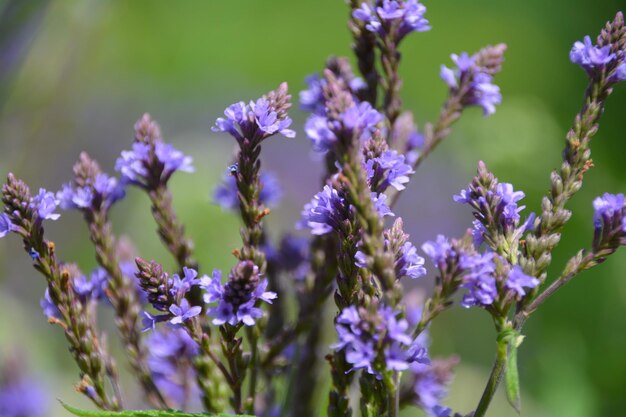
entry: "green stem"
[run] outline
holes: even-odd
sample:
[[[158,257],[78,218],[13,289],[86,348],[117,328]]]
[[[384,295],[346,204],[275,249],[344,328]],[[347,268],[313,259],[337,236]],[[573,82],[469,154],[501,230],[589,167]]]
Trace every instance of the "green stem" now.
[[[496,392],[503,375],[506,366],[507,348],[507,343],[504,341],[499,341],[497,345],[497,355],[488,381],[473,417],[484,417],[489,406]]]

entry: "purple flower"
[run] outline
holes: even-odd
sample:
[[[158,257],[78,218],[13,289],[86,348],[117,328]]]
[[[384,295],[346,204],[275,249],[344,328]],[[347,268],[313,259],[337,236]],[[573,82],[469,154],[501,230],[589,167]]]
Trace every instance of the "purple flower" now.
[[[331,129],[329,120],[324,116],[313,114],[307,120],[304,127],[305,132],[311,141],[314,151],[324,153],[332,149],[337,141],[337,138],[335,134]]]
[[[385,194],[377,194],[376,192],[372,192],[371,195],[372,201],[376,210],[381,218],[387,216],[395,216],[395,215],[386,203],[387,195]]]
[[[525,288],[531,289],[536,287],[541,282],[536,278],[528,275],[524,273],[522,269],[519,265],[514,265],[511,270],[505,282],[506,287],[514,293],[519,300],[526,295]]]
[[[613,74],[610,79],[613,82],[617,82],[626,81],[626,63],[623,63],[618,66]]]
[[[467,83],[467,87],[461,98],[463,104],[467,106],[474,105],[482,107],[483,111],[486,116],[493,114],[495,111],[495,106],[501,103],[502,98],[499,87],[492,82],[493,78],[486,70],[476,64],[476,56],[470,56],[465,52],[460,55],[452,54],[451,59],[456,65],[456,69],[451,69],[442,64],[440,74],[442,79],[455,94],[460,87],[462,82]]]
[[[0,213],[0,238],[2,238],[15,229],[15,227],[12,222],[10,218],[7,214],[3,213]]]
[[[429,241],[425,242],[422,246],[422,250],[431,260],[438,268],[444,269],[448,259],[453,256],[456,256],[452,246],[449,241],[445,236],[441,234],[437,236],[435,241]]]
[[[597,70],[599,70],[616,58],[615,54],[611,53],[611,46],[607,45],[601,48],[592,44],[590,36],[585,36],[583,43],[577,40],[574,44],[570,52],[570,59],[572,63],[579,65],[590,74]]]
[[[183,267],[183,279],[177,274],[172,275],[170,288],[170,292],[172,296],[176,297],[180,297],[186,295],[190,291],[193,286],[200,285],[201,281],[200,279],[197,279],[198,273],[197,271],[191,268]]]
[[[148,366],[159,389],[169,400],[173,401],[176,407],[181,407],[187,403],[190,398],[196,398],[199,394],[199,390],[195,382],[195,372],[192,364],[198,353],[198,346],[190,337],[184,329],[164,327],[161,331],[153,332],[145,342],[148,349]]]
[[[395,266],[398,278],[407,277],[414,279],[418,278],[426,274],[426,269],[424,266],[424,259],[417,254],[417,249],[412,243],[407,241],[402,247],[401,251],[401,255],[396,261]]]
[[[37,195],[32,198],[31,205],[32,208],[37,211],[39,218],[45,220],[57,220],[60,216],[60,214],[54,212],[58,206],[59,202],[56,198],[54,193],[49,192],[42,188]]]
[[[266,291],[268,284],[267,280],[260,280],[258,267],[251,261],[240,261],[230,272],[228,282],[222,286],[220,282],[221,278],[221,273],[215,269],[212,278],[203,277],[201,287],[205,289],[204,302],[209,303],[217,302],[216,306],[208,308],[207,313],[214,318],[212,322],[216,325],[222,325],[227,323],[233,326],[240,322],[248,326],[254,325],[257,318],[263,315],[262,310],[256,306],[258,301],[263,301],[271,304],[277,296],[274,292]]]
[[[48,288],[47,287],[44,296],[40,301],[40,306],[45,316],[49,319],[61,319],[61,314],[57,307],[52,301]]]
[[[156,139],[153,143],[134,142],[131,151],[122,151],[121,155],[116,162],[115,169],[122,174],[124,181],[133,183],[147,185],[148,180],[166,182],[175,171],[193,172],[192,158],[184,155],[181,151],[176,149],[172,145],[164,143]]]
[[[366,27],[369,31],[377,33],[381,36],[385,36],[390,33],[393,28],[396,31],[392,33],[397,43],[411,32],[422,32],[430,29],[429,22],[423,17],[427,8],[416,0],[383,0],[373,11],[367,3],[362,3],[361,7],[353,11],[353,17],[364,22]]]
[[[346,129],[349,135],[358,137],[362,141],[370,139],[373,131],[377,129],[377,125],[384,120],[384,116],[370,105],[369,101],[356,104],[356,103],[349,107],[341,114],[340,119],[344,129]]]
[[[239,200],[237,187],[235,178],[232,173],[228,168],[224,175],[222,183],[214,190],[214,201],[224,209],[235,210],[239,210]],[[272,208],[278,205],[282,197],[282,189],[277,177],[272,172],[264,171],[260,176],[262,187],[259,197],[259,201],[266,206]]]
[[[327,82],[317,74],[313,74],[306,77],[305,79],[308,89],[302,90],[299,94],[301,110],[319,114],[323,114],[325,110],[325,100],[323,94],[323,87]]]
[[[624,217],[625,199],[624,194],[613,194],[605,193],[603,196],[595,198],[593,202],[594,211],[594,224],[597,229],[602,226],[603,222],[608,224],[612,223],[612,218],[616,216]]]
[[[74,209],[88,209],[93,206],[102,204],[106,208],[110,207],[117,201],[121,199],[125,196],[124,186],[118,182],[115,177],[111,177],[104,173],[100,173],[96,175],[94,180],[82,187],[77,187],[70,183],[63,185],[62,189],[55,195],[59,201],[60,207],[65,210]]]
[[[146,311],[143,312],[142,324],[143,328],[142,331],[145,332],[151,330],[156,330],[156,324],[162,322],[168,321],[170,319],[170,315],[168,314],[159,315],[155,316]]]
[[[289,138],[295,137],[295,132],[287,127],[291,126],[292,120],[273,106],[267,98],[263,97],[255,101],[250,101],[247,105],[243,102],[236,103],[228,107],[224,112],[225,118],[217,118],[215,126],[211,129],[215,132],[224,132],[228,133],[241,143],[245,139],[255,142],[259,142],[277,133]]]
[[[84,275],[79,275],[74,278],[72,284],[75,292],[83,301],[92,300],[99,300],[105,298],[105,290],[108,285],[108,276],[106,272],[103,268],[96,268],[91,274],[90,278],[88,278]]]
[[[311,229],[311,233],[315,235],[322,235],[328,233],[333,230],[337,231],[341,231],[343,227],[343,223],[348,218],[349,212],[346,207],[346,202],[339,192],[327,184],[323,190],[315,195],[312,201],[305,206],[302,212],[302,217],[300,225]]]
[[[186,298],[183,298],[178,306],[174,304],[170,306],[170,312],[175,316],[169,320],[171,324],[181,324],[186,321],[200,314],[202,307],[198,306],[191,306]]]
[[[375,310],[358,309],[352,305],[342,310],[336,321],[336,329],[338,336],[338,342],[331,347],[336,350],[345,350],[346,360],[353,365],[353,370],[364,369],[369,373],[381,377],[381,370],[391,369],[400,371],[408,368],[410,363],[422,357],[414,353],[418,350],[408,333],[408,322],[403,319],[398,319],[398,313],[389,307],[382,306]]]
[[[32,379],[23,374],[22,369],[19,369],[18,364],[9,362],[0,375],[0,416],[5,417],[42,417],[50,415],[48,408],[48,395],[40,384],[38,379]]]
[[[493,261],[494,255],[491,251],[483,254],[463,255],[460,261],[460,265],[466,272],[463,287],[469,290],[462,300],[461,305],[467,308],[474,306],[487,306],[492,304],[497,297],[497,293],[495,273],[495,265]]]
[[[414,173],[412,167],[405,162],[405,156],[399,153],[395,150],[387,150],[381,156],[371,159],[366,162],[366,169],[370,185],[378,192],[384,192],[390,186],[394,187],[397,191],[405,190],[405,184],[409,182],[409,176]]]

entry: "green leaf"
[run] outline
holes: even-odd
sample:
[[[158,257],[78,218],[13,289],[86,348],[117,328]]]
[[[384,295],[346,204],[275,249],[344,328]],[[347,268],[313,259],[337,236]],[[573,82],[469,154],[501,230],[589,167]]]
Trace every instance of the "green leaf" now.
[[[221,414],[213,415],[201,413],[197,413],[195,414],[172,410],[168,411],[160,410],[131,410],[118,412],[98,410],[96,411],[83,410],[73,407],[61,402],[62,406],[68,411],[78,417],[210,417],[253,417],[255,416],[250,416],[226,414]]]
[[[508,344],[508,350],[505,373],[505,380],[507,397],[508,401],[518,414],[521,412],[521,402],[519,378],[517,362],[517,350],[519,345],[515,341]]]

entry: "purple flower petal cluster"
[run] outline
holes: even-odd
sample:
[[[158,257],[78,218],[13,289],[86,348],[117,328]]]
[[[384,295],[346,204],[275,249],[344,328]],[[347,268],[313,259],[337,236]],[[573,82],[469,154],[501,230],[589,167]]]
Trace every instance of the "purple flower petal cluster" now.
[[[299,93],[300,103],[301,110],[317,114],[322,116],[326,113],[325,100],[323,91],[327,81],[317,74],[313,74],[306,77],[305,81],[308,87],[307,89],[303,90]],[[366,85],[362,78],[357,77],[353,77],[348,80],[345,80],[349,89],[352,93],[356,93],[364,88]]]
[[[378,129],[378,124],[384,120],[384,116],[372,107],[370,103],[366,102],[358,103],[354,102],[340,114],[337,120],[331,119],[324,115],[315,114],[311,115],[305,124],[305,132],[310,139],[314,150],[323,153],[333,149],[336,145],[339,137],[351,138],[356,137],[361,141],[366,141],[372,137],[372,133]]]
[[[215,132],[223,132],[228,133],[241,143],[246,139],[254,143],[258,143],[263,140],[277,133],[289,138],[295,137],[295,131],[288,129],[293,121],[285,114],[280,113],[273,106],[267,98],[263,97],[255,101],[251,101],[247,104],[243,102],[239,102],[231,105],[224,112],[225,118],[217,118],[215,126],[211,129]]]
[[[52,301],[48,288],[46,288],[44,296],[40,301],[40,306],[45,316],[49,319],[61,319],[61,314],[56,305]]]
[[[165,328],[151,333],[146,342],[148,349],[148,365],[158,389],[178,408],[188,403],[189,399],[197,397],[200,393],[195,381],[195,373],[193,362],[198,353],[198,347],[184,329],[163,327]]]
[[[412,279],[415,279],[425,275],[427,271],[424,265],[425,259],[418,255],[416,247],[410,242],[406,242],[402,247],[400,257],[396,259],[395,267],[396,269],[396,276],[399,278],[404,277],[408,277]]]
[[[520,212],[526,207],[517,203],[526,195],[521,191],[515,191],[512,185],[508,183],[498,183],[497,179],[486,168],[482,162],[479,165],[478,173],[466,189],[461,190],[459,194],[453,196],[454,201],[471,206],[474,210],[474,215],[476,219],[473,223],[474,229],[473,234],[475,247],[480,246],[485,239],[492,247],[496,244],[497,238],[496,234],[501,234],[511,240],[517,240],[527,231],[532,228],[535,217],[534,213],[530,214],[526,220],[520,226]]]
[[[505,282],[505,286],[514,293],[517,299],[520,299],[526,295],[526,289],[531,289],[537,287],[541,282],[536,278],[528,275],[524,273],[522,269],[519,265],[514,265],[511,269],[509,273]]]
[[[200,314],[202,310],[202,306],[191,306],[189,302],[186,298],[183,298],[178,305],[172,304],[169,309],[173,316],[170,320],[170,323],[176,325],[182,324],[186,321]]]
[[[445,269],[449,259],[457,257],[457,254],[448,238],[443,235],[438,234],[435,241],[427,241],[421,246],[422,250],[439,269]]]
[[[5,237],[8,233],[12,232],[15,228],[10,218],[7,214],[3,213],[0,213],[0,238],[1,238]]]
[[[57,220],[61,215],[55,212],[59,204],[59,202],[54,193],[41,188],[36,196],[33,196],[30,203],[31,207],[37,214],[40,220]]]
[[[3,369],[0,375],[0,416],[5,417],[44,417],[50,415],[48,410],[49,402],[49,397],[39,381],[23,374],[22,369],[11,369],[17,365],[10,362],[6,365],[8,369]]]
[[[344,222],[350,218],[350,211],[347,205],[345,197],[340,192],[328,185],[325,185],[323,190],[315,195],[311,202],[305,205],[299,225],[302,227],[308,227],[313,235],[321,235],[326,234],[332,231],[341,232],[344,227]]]
[[[389,307],[382,306],[375,311],[370,311],[353,306],[349,306],[343,310],[336,320],[336,330],[340,341],[332,347],[336,350],[345,350],[346,361],[354,366],[351,370],[364,369],[369,373],[381,378],[382,372],[389,370],[400,371],[407,370],[412,362],[428,363],[425,347],[420,345],[409,336],[407,320],[398,318],[398,313]]]
[[[111,177],[104,173],[97,174],[93,183],[89,182],[81,187],[71,183],[65,184],[59,192],[57,192],[56,197],[60,203],[60,207],[65,210],[74,209],[88,209],[97,206],[110,207],[117,201],[121,199],[125,196],[124,186],[118,182],[115,177]]]
[[[597,250],[602,246],[607,247],[616,248],[620,245],[626,245],[626,200],[623,194],[612,194],[606,193],[593,200],[594,212],[594,218],[593,216],[595,230],[594,237],[594,249]]]
[[[486,116],[495,113],[496,105],[501,104],[502,98],[499,87],[493,83],[493,77],[487,70],[476,64],[476,55],[470,56],[465,52],[460,55],[452,54],[451,59],[456,65],[456,69],[451,69],[443,65],[441,66],[440,77],[446,83],[453,93],[460,91],[461,86],[466,86],[462,92],[462,101],[463,105],[468,106],[476,105],[481,107]]]
[[[463,298],[461,305],[468,308],[472,306],[489,306],[495,301],[498,295],[495,274],[496,267],[493,261],[494,255],[491,251],[483,254],[466,254],[461,257],[460,266],[465,270],[465,274],[463,287],[469,290]]]
[[[214,270],[211,278],[207,277],[203,278],[201,285],[206,291],[204,301],[208,304],[217,302],[217,305],[209,308],[207,313],[214,317],[213,324],[218,325],[229,324],[233,326],[242,323],[248,326],[253,326],[258,318],[262,317],[263,312],[257,305],[259,300],[271,304],[277,297],[275,292],[266,291],[268,284],[267,278],[261,281],[258,266],[251,261],[240,261],[229,274],[229,281],[225,284],[221,285],[221,274],[220,270]]]
[[[414,172],[411,166],[405,162],[405,156],[399,153],[395,150],[387,150],[377,157],[367,160],[366,165],[368,180],[372,189],[379,193],[384,192],[390,185],[394,188],[399,191],[406,189],[405,184],[409,182],[410,176]]]
[[[400,42],[405,36],[412,32],[422,32],[430,30],[429,21],[423,17],[426,12],[426,7],[416,0],[382,0],[382,2],[378,2],[378,6],[373,8],[366,2],[362,3],[360,7],[353,12],[353,17],[365,23],[366,29],[383,37],[390,35],[396,42]]]
[[[133,143],[132,150],[122,151],[121,156],[117,159],[115,167],[116,171],[120,172],[124,181],[145,186],[149,183],[158,182],[166,182],[175,171],[193,172],[192,158],[183,154],[182,152],[171,145],[155,139],[153,142],[137,142]]]
[[[411,365],[411,371],[415,378],[413,388],[416,395],[416,403],[429,417],[440,416],[442,409],[441,402],[448,396],[448,390],[447,381],[443,381],[431,364],[425,364],[415,363]]]
[[[238,210],[240,205],[235,177],[233,176],[230,167],[224,174],[222,183],[216,187],[213,196],[215,202],[225,209],[232,210]],[[282,189],[278,180],[277,176],[270,172],[265,171],[260,174],[260,180],[262,188],[259,194],[259,201],[266,206],[272,208],[278,205],[282,197]]]
[[[570,58],[571,62],[580,66],[592,77],[596,76],[610,65],[617,60],[619,60],[617,67],[609,78],[613,82],[617,82],[626,80],[626,63],[623,62],[623,53],[617,54],[611,52],[611,45],[607,45],[600,47],[593,44],[590,36],[585,36],[583,42],[577,41],[574,44],[570,52]]]
[[[78,275],[74,277],[72,283],[74,291],[80,298],[83,302],[87,300],[92,300],[97,301],[105,298],[105,291],[108,285],[109,278],[106,271],[101,267],[94,269],[89,278],[82,274]]]

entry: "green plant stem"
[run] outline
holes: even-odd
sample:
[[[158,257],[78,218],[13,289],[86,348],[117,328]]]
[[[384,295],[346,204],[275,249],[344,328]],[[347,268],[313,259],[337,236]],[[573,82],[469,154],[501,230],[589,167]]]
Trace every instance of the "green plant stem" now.
[[[507,343],[504,341],[499,341],[497,345],[497,355],[488,381],[475,412],[474,413],[473,417],[484,417],[489,406],[496,392],[503,375],[506,364],[507,350]]]

